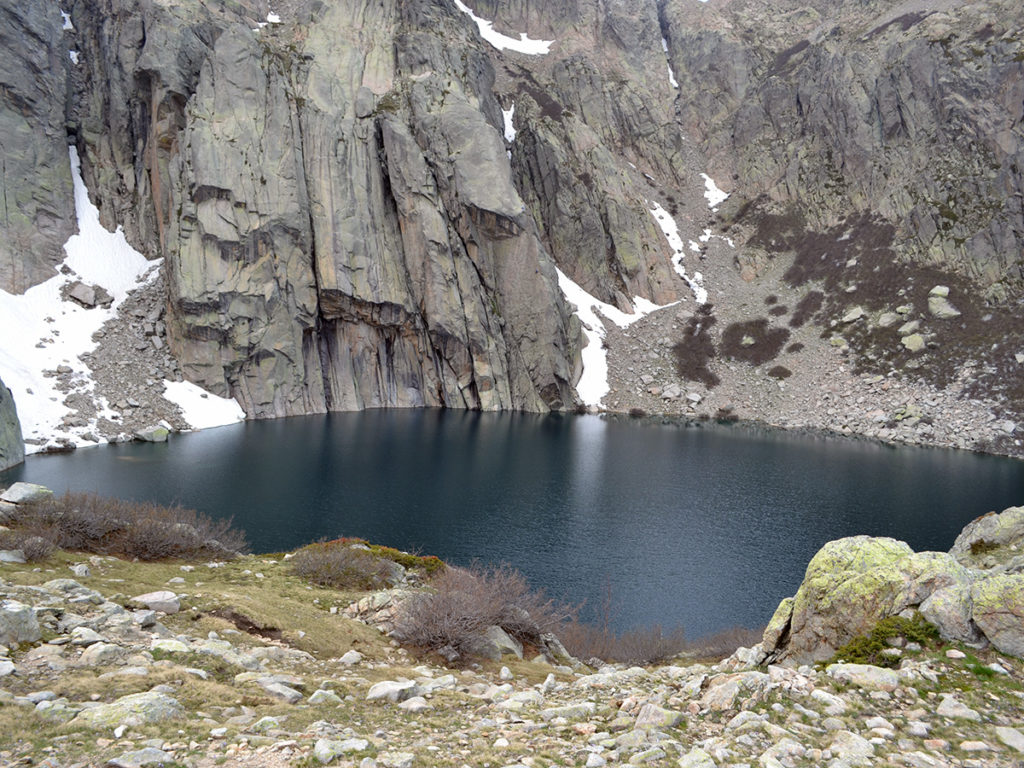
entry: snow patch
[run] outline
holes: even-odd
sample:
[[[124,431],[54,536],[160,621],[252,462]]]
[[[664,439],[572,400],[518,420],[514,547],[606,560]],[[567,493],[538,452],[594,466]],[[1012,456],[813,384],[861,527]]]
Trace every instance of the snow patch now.
[[[266,23],[271,24],[278,24],[282,23],[281,18],[277,13],[271,12],[266,15]]]
[[[71,17],[69,13],[62,10],[60,12],[63,19],[62,30],[73,30],[74,28],[72,22]]]
[[[116,314],[130,292],[158,276],[161,260],[149,261],[129,245],[120,226],[112,233],[100,225],[98,209],[91,202],[81,174],[81,166],[75,146],[69,148],[78,232],[63,245],[66,255],[59,274],[19,295],[0,290],[0,376],[13,394],[24,434],[27,453],[36,453],[60,445],[61,440],[78,447],[106,441],[97,435],[97,441],[87,440],[82,436],[96,431],[96,420],[116,416],[103,397],[95,397],[95,380],[80,356],[96,348],[92,335]],[[66,427],[62,420],[72,412],[63,402],[68,394],[58,389],[55,371],[61,365],[70,369],[71,392],[85,395],[96,402],[97,416],[81,427]],[[76,281],[104,288],[114,298],[109,308],[98,306],[88,309],[63,297],[62,288]],[[187,411],[186,420],[194,427],[213,424],[201,411],[198,424]]]
[[[668,72],[669,81],[672,86],[677,89],[679,88],[679,84],[675,76],[671,65],[671,61],[668,57],[669,50],[666,38],[662,37],[661,41],[663,49],[666,55]]]
[[[582,351],[583,373],[575,388],[585,405],[599,407],[604,396],[609,392],[607,354],[603,346],[606,329],[598,313],[617,325],[624,328],[656,310],[665,308],[640,297],[633,298],[636,313],[628,314],[609,304],[602,302],[589,294],[559,269],[557,273],[559,287],[566,299],[577,307],[575,314],[580,320],[588,343]]]
[[[236,423],[245,420],[245,413],[235,399],[218,397],[187,381],[175,382],[164,380],[165,391],[163,396],[182,410],[185,420],[195,429],[204,429]]]
[[[671,262],[675,270],[689,286],[697,303],[702,304],[706,303],[708,296],[701,273],[695,273],[692,277],[688,274],[682,263],[685,253],[682,240],[678,232],[678,227],[673,217],[657,202],[648,201],[649,210],[665,236],[672,251]]]
[[[500,51],[508,50],[531,55],[542,55],[550,52],[550,46],[556,41],[531,40],[525,33],[521,33],[519,40],[499,33],[493,29],[493,22],[482,19],[476,16],[472,10],[459,0],[453,0],[458,9],[469,16],[477,24],[481,37]]]
[[[81,176],[79,159],[75,147],[70,147],[70,156],[78,230],[65,244],[66,257],[63,264],[72,274],[59,274],[17,296],[0,290],[0,376],[13,393],[25,438],[48,443],[58,437],[66,438],[74,445],[91,444],[80,436],[95,429],[95,422],[73,430],[63,426],[62,419],[71,412],[63,403],[66,394],[57,389],[57,380],[53,373],[61,365],[71,368],[73,392],[89,393],[94,391],[95,383],[87,366],[79,360],[79,356],[94,349],[93,333],[116,314],[118,307],[149,270],[157,268],[160,261],[149,262],[128,244],[121,229],[111,234],[99,224],[99,211],[91,202]],[[77,280],[104,287],[114,299],[109,309],[98,307],[87,309],[62,297],[61,288]],[[34,453],[44,449],[45,445],[26,443],[26,452]],[[111,415],[104,403],[100,403],[101,417]]]
[[[517,133],[513,123],[513,118],[515,111],[515,105],[514,102],[508,110],[502,110],[504,125],[504,137],[508,143],[514,143]]]
[[[700,174],[704,181],[705,189],[704,195],[708,202],[708,206],[713,210],[722,202],[729,197],[729,193],[726,193],[719,188],[711,177],[704,173]]]
[[[78,65],[79,63],[79,52],[76,50],[69,50],[69,57],[73,64]]]

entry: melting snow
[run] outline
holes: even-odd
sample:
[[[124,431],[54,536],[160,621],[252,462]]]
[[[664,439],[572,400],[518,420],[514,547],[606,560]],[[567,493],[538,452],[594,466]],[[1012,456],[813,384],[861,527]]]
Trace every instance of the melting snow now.
[[[663,49],[666,55],[669,81],[672,86],[677,89],[679,88],[679,84],[675,76],[672,68],[670,59],[668,57],[669,50],[667,41],[663,36],[661,40]]]
[[[62,30],[73,30],[74,28],[72,23],[70,14],[62,10],[60,12],[63,20]]]
[[[482,19],[476,16],[471,9],[459,0],[454,0],[456,7],[471,18],[477,25],[481,36],[494,47],[501,51],[510,50],[525,54],[536,55],[549,53],[550,47],[555,41],[530,40],[525,33],[521,33],[519,40],[499,33],[493,29],[493,22]]]
[[[671,261],[675,270],[689,286],[697,303],[702,304],[706,303],[708,295],[703,283],[702,273],[697,272],[690,276],[687,272],[682,263],[685,253],[682,240],[678,232],[678,227],[672,216],[659,204],[655,202],[648,201],[650,212],[658,224],[666,238],[672,251]]]
[[[227,425],[245,420],[245,413],[233,398],[222,398],[207,392],[191,382],[175,382],[164,380],[165,391],[163,396],[180,407],[187,422],[195,429],[202,429]]]
[[[722,202],[729,197],[729,194],[724,192],[719,188],[711,177],[703,173],[701,175],[704,181],[705,187],[704,195],[708,202],[708,206],[713,209]]]
[[[510,143],[514,142],[517,132],[513,123],[513,118],[515,110],[515,106],[514,102],[508,110],[502,110],[504,121],[504,138]]]
[[[66,394],[57,388],[57,377],[43,375],[63,365],[72,369],[72,391],[94,395],[95,383],[88,368],[78,357],[96,348],[92,335],[114,316],[130,291],[157,274],[160,261],[148,261],[129,245],[120,227],[112,233],[100,224],[98,210],[91,202],[81,176],[79,159],[75,147],[70,152],[78,233],[70,237],[64,247],[66,257],[62,265],[70,274],[60,273],[20,295],[0,291],[0,377],[13,393],[25,438],[48,443],[61,436],[77,446],[93,444],[80,436],[96,430],[95,419],[85,427],[66,428],[61,421],[71,412],[63,403]],[[102,287],[114,298],[111,307],[87,309],[62,297],[61,288],[77,280]],[[99,417],[109,418],[112,414],[103,398],[98,398]],[[43,450],[45,446],[28,443],[25,450],[31,454]],[[193,425],[192,416],[186,411],[186,420]]]
[[[609,391],[607,357],[603,344],[606,329],[597,312],[620,327],[626,327],[661,307],[641,297],[632,299],[637,312],[628,314],[609,304],[602,302],[589,294],[559,269],[557,273],[559,286],[566,299],[577,307],[576,313],[583,325],[583,330],[588,342],[582,351],[583,373],[576,387],[577,393],[587,406],[600,406],[603,398]]]

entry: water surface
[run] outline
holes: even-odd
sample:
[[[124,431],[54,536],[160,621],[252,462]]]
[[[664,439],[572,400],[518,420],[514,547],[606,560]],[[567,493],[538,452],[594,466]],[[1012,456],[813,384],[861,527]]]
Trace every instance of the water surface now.
[[[80,450],[68,455],[29,458],[25,465],[0,475],[0,485],[20,479],[43,483],[57,491],[78,490],[185,505],[214,516],[234,517],[257,552],[283,551],[322,537],[354,536],[439,556],[456,563],[509,561],[550,594],[595,608],[610,589],[616,608],[615,625],[621,629],[656,623],[684,626],[690,638],[736,625],[763,626],[781,598],[795,592],[810,556],[827,540],[854,534],[894,536],[919,549],[947,550],[964,524],[980,514],[1024,502],[1024,462],[938,449],[890,448],[866,442],[739,428],[696,428],[594,416],[491,414],[428,410],[336,414],[240,424],[172,438],[168,444],[136,443]]]

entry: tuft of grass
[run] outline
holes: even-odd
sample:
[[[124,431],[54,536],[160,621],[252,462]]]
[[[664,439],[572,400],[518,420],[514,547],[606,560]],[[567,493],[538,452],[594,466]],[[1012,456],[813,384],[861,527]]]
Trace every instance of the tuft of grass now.
[[[342,589],[373,590],[387,587],[393,575],[386,560],[373,554],[365,545],[342,539],[316,542],[298,550],[290,562],[292,572],[299,577],[321,586]]]

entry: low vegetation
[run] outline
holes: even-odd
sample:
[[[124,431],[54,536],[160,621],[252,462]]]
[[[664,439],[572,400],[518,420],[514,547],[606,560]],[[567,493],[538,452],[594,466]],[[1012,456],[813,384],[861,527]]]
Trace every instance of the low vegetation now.
[[[842,662],[868,664],[893,668],[898,667],[902,657],[898,654],[886,653],[895,646],[889,641],[915,643],[923,648],[935,647],[940,640],[939,630],[916,612],[913,617],[909,619],[898,616],[891,616],[878,623],[869,635],[855,637],[839,649],[829,663]]]
[[[180,559],[225,558],[244,552],[247,548],[244,532],[232,526],[231,520],[214,520],[193,510],[150,503],[106,498],[93,494],[69,493],[30,504],[21,505],[9,515],[5,524],[9,530],[0,534],[0,548],[21,549],[29,561],[45,560],[55,548],[148,561],[176,558]]]
[[[431,582],[431,589],[404,601],[396,618],[395,636],[402,642],[419,649],[440,652],[453,657],[473,656],[488,627],[498,626],[511,637],[527,646],[540,647],[545,633],[553,632],[576,615],[574,610],[547,597],[542,590],[532,590],[521,573],[505,564],[494,567],[476,565],[466,568],[448,567]]]

